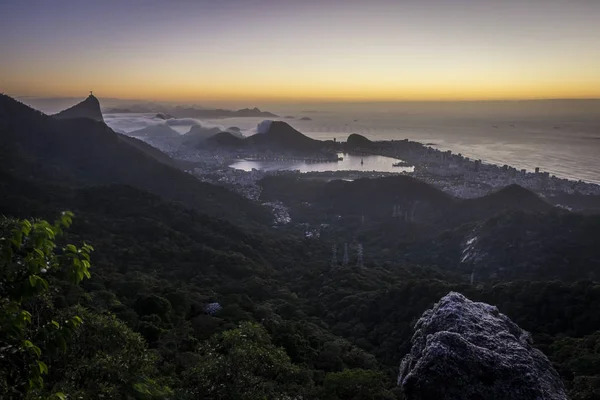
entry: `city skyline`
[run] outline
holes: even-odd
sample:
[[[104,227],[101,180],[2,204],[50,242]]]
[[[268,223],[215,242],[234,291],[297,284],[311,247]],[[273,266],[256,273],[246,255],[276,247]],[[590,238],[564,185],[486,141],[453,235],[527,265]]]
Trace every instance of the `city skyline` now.
[[[440,0],[410,1],[314,1],[300,2],[267,0],[210,2],[172,1],[87,2],[26,0],[2,5],[0,16],[0,33],[5,38],[0,45],[1,62],[0,91],[16,96],[35,96],[78,97],[92,89],[100,96],[130,99],[175,101],[315,101],[418,101],[600,98],[600,2],[582,1],[508,1],[504,2],[464,0],[449,2]]]

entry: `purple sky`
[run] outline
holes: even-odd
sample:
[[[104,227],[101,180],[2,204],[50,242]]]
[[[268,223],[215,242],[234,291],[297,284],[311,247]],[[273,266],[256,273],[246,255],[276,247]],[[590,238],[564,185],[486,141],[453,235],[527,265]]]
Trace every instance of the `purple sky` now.
[[[264,0],[204,1],[192,0],[52,1],[7,0],[0,5],[0,91],[16,95],[80,95],[91,88],[103,96],[157,99],[311,99],[366,100],[600,97],[600,0],[436,0],[308,1]]]

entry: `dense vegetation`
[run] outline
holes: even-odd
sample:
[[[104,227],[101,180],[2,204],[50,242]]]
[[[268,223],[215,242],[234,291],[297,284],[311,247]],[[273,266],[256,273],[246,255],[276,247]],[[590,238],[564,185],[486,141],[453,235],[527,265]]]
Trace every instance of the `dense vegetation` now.
[[[567,283],[518,281],[490,286],[473,287],[437,269],[395,266],[332,267],[325,261],[328,253],[317,240],[283,239],[247,233],[227,223],[202,216],[134,188],[115,186],[91,189],[29,186],[21,182],[23,189],[10,185],[10,192],[16,197],[13,204],[1,204],[6,213],[18,215],[22,206],[38,216],[57,215],[60,202],[76,210],[76,217],[64,239],[70,242],[90,241],[94,246],[92,276],[79,287],[57,277],[50,301],[57,315],[80,315],[88,332],[78,331],[68,344],[67,353],[45,362],[50,370],[44,385],[45,394],[58,389],[66,393],[110,393],[144,398],[146,391],[171,398],[197,397],[199,388],[215,388],[216,380],[228,374],[243,374],[234,387],[220,380],[223,392],[210,393],[212,398],[235,398],[234,393],[246,393],[254,399],[281,393],[323,398],[370,398],[353,386],[362,379],[378,399],[400,396],[394,384],[398,361],[409,348],[413,324],[422,312],[450,290],[457,290],[474,299],[490,302],[534,334],[538,344],[556,363],[567,384],[583,393],[592,392],[598,373],[593,367],[597,361],[585,348],[594,348],[600,321],[596,310],[600,295],[600,286],[592,282]],[[103,377],[99,371],[111,371],[114,358],[144,371],[145,381],[137,381],[139,371],[125,377],[86,378],[88,373]],[[221,309],[209,313],[205,305],[218,302]],[[37,202],[19,196],[19,191],[41,199]],[[261,370],[266,361],[277,370]],[[87,344],[82,347],[74,338],[80,338]],[[234,365],[242,370],[227,371]]]
[[[496,209],[493,201],[486,199],[481,208],[494,210],[485,221],[473,221],[457,211],[452,218],[466,218],[452,229],[423,213],[421,220],[396,222],[403,247],[396,248],[387,226],[373,214],[363,223],[350,204],[348,214],[321,237],[306,238],[294,228],[268,228],[260,226],[261,208],[220,188],[205,186],[214,198],[194,206],[161,198],[145,180],[114,178],[123,169],[109,169],[106,175],[90,161],[56,150],[62,141],[52,144],[55,157],[30,148],[33,142],[20,138],[15,155],[2,150],[0,178],[0,248],[0,398],[247,399],[281,398],[356,399],[384,399],[403,398],[396,384],[397,365],[410,346],[413,324],[423,312],[451,289],[496,306],[534,336],[537,346],[551,358],[574,399],[597,399],[600,389],[599,316],[600,286],[594,280],[596,219],[552,211],[541,214]],[[454,259],[456,232],[471,233],[474,225],[500,227],[481,237],[503,249],[511,247],[492,235],[524,222],[540,233],[519,238],[529,253],[542,254],[535,247],[547,243],[553,223],[562,227],[550,245],[562,251],[535,261],[557,274],[574,277],[571,281],[533,280],[528,268],[514,270],[510,280],[490,279],[479,285],[470,285],[461,270],[447,267],[444,261]],[[365,267],[330,265],[333,232],[341,238],[346,229],[360,240],[377,236],[396,253],[388,252],[387,263],[368,257]],[[54,135],[72,125],[56,124],[39,115],[36,126],[46,135]],[[0,131],[5,141],[16,128],[0,106]],[[433,192],[440,206],[457,207],[454,200]],[[147,159],[149,175],[163,164],[155,156]],[[527,254],[522,250],[504,261],[505,266]],[[169,170],[176,186],[187,178]],[[100,142],[115,140],[127,145],[110,131]],[[394,202],[417,200],[400,192]],[[437,252],[436,262],[424,262],[430,252]],[[101,135],[97,125],[82,125]],[[350,191],[334,201],[353,198]],[[92,145],[72,151],[92,152]],[[106,156],[95,154],[86,158],[104,160]],[[310,218],[326,209],[318,205]],[[421,193],[430,193],[431,187],[420,187]],[[293,213],[307,206],[294,204]],[[131,166],[120,158],[121,168]],[[431,242],[431,231],[439,242]]]
[[[369,259],[381,263],[392,260],[411,265],[431,265],[462,275],[467,281],[474,277],[474,282],[494,282],[518,279],[546,280],[559,279],[563,280],[598,279],[600,260],[597,249],[600,244],[600,214],[584,215],[555,208],[533,193],[516,185],[510,186],[484,197],[466,200],[456,199],[416,179],[406,176],[391,177],[379,179],[360,179],[350,182],[340,180],[328,182],[290,174],[264,178],[260,183],[262,188],[261,199],[267,201],[282,200],[290,209],[290,214],[299,231],[318,228],[322,238],[332,243],[362,244]]]

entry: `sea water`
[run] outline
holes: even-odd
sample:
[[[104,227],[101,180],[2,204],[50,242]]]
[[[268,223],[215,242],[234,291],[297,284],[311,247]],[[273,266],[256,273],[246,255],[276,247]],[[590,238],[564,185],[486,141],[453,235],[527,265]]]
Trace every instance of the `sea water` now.
[[[536,168],[564,178],[600,183],[600,100],[558,100],[552,101],[437,103],[352,104],[348,105],[297,106],[284,109],[269,108],[278,115],[295,116],[291,119],[280,118],[301,132],[316,139],[335,139],[344,142],[349,134],[358,133],[372,140],[400,140],[407,139],[425,143],[442,150],[448,150],[490,163],[511,166],[532,171]],[[210,123],[239,127],[249,135],[261,118],[237,118],[224,120],[211,120]],[[305,116],[312,120],[300,120]]]

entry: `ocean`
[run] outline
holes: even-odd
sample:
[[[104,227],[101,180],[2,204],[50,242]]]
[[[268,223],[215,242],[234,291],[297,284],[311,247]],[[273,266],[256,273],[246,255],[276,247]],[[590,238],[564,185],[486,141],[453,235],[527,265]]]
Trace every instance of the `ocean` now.
[[[358,133],[372,140],[398,140],[407,139],[429,144],[438,149],[447,150],[490,163],[511,166],[532,171],[537,167],[559,177],[596,183],[600,184],[600,100],[559,100],[553,101],[434,103],[353,104],[349,106],[337,105],[328,109],[326,105],[319,108],[294,107],[280,108],[272,107],[267,109],[281,115],[295,118],[280,118],[308,136],[318,139],[330,139],[345,140],[350,133]],[[238,127],[249,134],[262,119],[258,118],[235,118],[224,120],[209,120],[210,124]],[[312,120],[299,120],[305,116]]]

